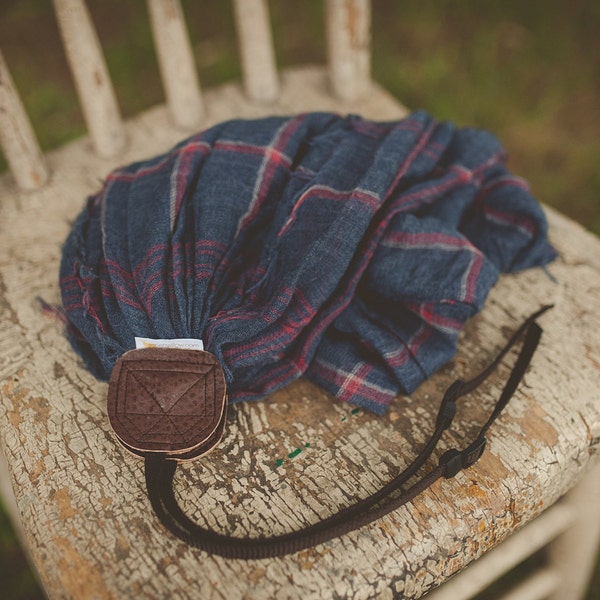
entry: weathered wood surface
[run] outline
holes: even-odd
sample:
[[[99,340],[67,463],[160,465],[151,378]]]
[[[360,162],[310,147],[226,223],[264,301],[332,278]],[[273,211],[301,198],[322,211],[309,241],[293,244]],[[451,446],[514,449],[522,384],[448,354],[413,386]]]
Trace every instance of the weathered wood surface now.
[[[600,464],[596,464],[571,490],[556,503],[531,522],[511,535],[501,544],[495,547],[443,585],[427,594],[427,600],[466,600],[474,597],[503,575],[537,552],[543,549],[545,559],[544,563],[520,573],[516,586],[514,576],[512,588],[501,595],[502,600],[582,600],[585,596],[596,559],[598,544],[600,540]]]
[[[397,397],[387,417],[377,417],[335,402],[314,386],[300,380],[264,402],[239,405],[232,410],[222,445],[204,461],[178,469],[177,488],[184,509],[201,523],[238,535],[285,532],[311,523],[376,490],[408,463],[430,430],[443,389],[456,377],[468,377],[489,361],[523,317],[544,303],[555,302],[556,308],[541,319],[545,331],[540,348],[523,383],[505,413],[490,432],[488,450],[476,466],[449,481],[440,481],[415,501],[380,520],[342,538],[284,558],[243,562],[208,556],[185,546],[162,529],[150,510],[144,486],[142,463],[121,450],[111,436],[104,409],[106,385],[98,382],[81,366],[64,337],[60,323],[41,310],[37,297],[58,304],[57,272],[61,244],[86,195],[98,189],[100,180],[114,165],[150,156],[178,141],[182,134],[172,129],[166,108],[158,108],[127,124],[128,150],[116,160],[96,156],[87,138],[48,155],[52,181],[35,194],[19,192],[9,175],[0,179],[0,438],[10,468],[24,529],[49,596],[60,598],[416,598],[469,563],[556,501],[599,458],[600,406],[598,394],[600,379],[600,240],[550,210],[551,236],[562,255],[549,269],[554,279],[540,269],[502,278],[491,295],[483,313],[466,326],[457,358],[410,397]],[[316,109],[358,113],[377,119],[400,117],[404,109],[376,86],[361,102],[343,103],[330,97],[326,74],[318,68],[281,73],[281,97],[267,108],[247,102],[239,86],[231,85],[205,93],[206,125],[231,117],[251,117]],[[463,446],[485,421],[508,365],[480,392],[462,402],[454,430],[445,436],[439,454],[452,445]]]

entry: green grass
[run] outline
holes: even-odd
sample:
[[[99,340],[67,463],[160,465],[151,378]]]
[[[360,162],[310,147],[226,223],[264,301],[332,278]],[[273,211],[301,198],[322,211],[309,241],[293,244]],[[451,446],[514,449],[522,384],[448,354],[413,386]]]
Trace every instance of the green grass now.
[[[36,578],[30,568],[19,544],[10,522],[0,501],[0,576],[2,596],[5,600],[43,600],[44,596],[41,591]]]
[[[425,108],[439,118],[490,129],[500,137],[509,152],[512,169],[529,180],[536,195],[600,235],[600,175],[597,167],[600,157],[600,45],[597,34],[600,23],[600,3],[582,0],[514,0],[500,3],[495,0],[422,0],[418,2],[374,0],[373,35],[373,72],[376,79],[411,108]],[[3,48],[43,148],[49,149],[81,135],[85,127],[62,51],[49,0],[6,0],[0,7],[0,31]],[[144,0],[89,0],[89,6],[98,28],[123,115],[130,116],[163,100]],[[240,77],[231,4],[222,0],[182,1],[202,82],[206,87]],[[322,2],[270,1],[278,64],[284,65],[325,60]]]
[[[424,0],[417,2],[373,0],[373,77],[410,108],[425,108],[438,117],[493,130],[509,151],[511,169],[528,179],[537,198],[559,209],[600,235],[600,24],[600,3],[590,0]],[[80,136],[86,129],[61,46],[50,0],[1,0],[0,5],[0,43],[43,149],[51,149]],[[94,17],[123,114],[128,117],[163,100],[144,0],[87,0]],[[182,0],[202,85],[207,87],[240,77],[231,5],[226,0]],[[326,60],[321,1],[269,0],[279,66]],[[5,518],[0,511],[0,565],[4,598],[20,600],[40,597]],[[587,599],[600,598],[598,569]]]
[[[598,75],[600,52],[597,33],[600,17],[599,4],[590,2],[496,2],[492,0],[462,1],[423,0],[419,3],[392,3],[388,14],[375,13],[374,31],[390,22],[397,24],[394,35],[374,36],[374,77],[409,106],[426,108],[438,117],[490,129],[498,135],[508,149],[512,169],[529,180],[538,197],[600,234],[600,191],[598,169],[600,154],[600,90]]]

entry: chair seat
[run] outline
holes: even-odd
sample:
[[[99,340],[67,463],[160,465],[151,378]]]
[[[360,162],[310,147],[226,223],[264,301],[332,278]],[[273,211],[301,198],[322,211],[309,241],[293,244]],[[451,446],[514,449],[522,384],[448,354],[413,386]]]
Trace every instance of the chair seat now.
[[[431,432],[443,390],[457,377],[468,378],[489,362],[522,320],[544,303],[556,304],[540,321],[545,333],[531,367],[508,408],[490,432],[487,451],[476,465],[451,480],[439,481],[417,499],[388,516],[343,537],[284,558],[251,561],[227,560],[189,548],[164,530],[152,512],[146,494],[142,462],[121,449],[110,434],[105,410],[106,384],[93,379],[70,348],[59,320],[45,306],[61,303],[57,280],[61,245],[86,196],[99,188],[100,181],[114,166],[156,155],[190,133],[174,128],[164,107],[154,108],[126,124],[128,147],[116,160],[96,156],[87,137],[47,155],[53,179],[37,193],[19,192],[8,175],[0,179],[0,322],[0,432],[26,540],[47,592],[57,597],[236,598],[248,594],[254,597],[353,598],[400,595],[414,599],[455,573],[555,502],[599,459],[600,407],[597,399],[600,364],[600,240],[548,208],[551,240],[562,256],[546,272],[539,269],[501,278],[482,313],[463,330],[456,358],[409,397],[398,396],[386,417],[378,417],[339,403],[303,379],[262,402],[236,405],[230,412],[223,441],[209,457],[178,469],[176,492],[185,511],[199,523],[240,536],[282,533],[310,524],[378,489],[408,464]],[[398,119],[407,111],[376,84],[363,100],[345,104],[330,95],[323,69],[308,67],[281,73],[281,95],[276,104],[249,103],[236,83],[205,92],[206,127],[227,119],[322,110],[357,113],[376,120]],[[439,452],[470,441],[487,418],[510,366],[510,358],[490,383],[462,402],[454,429],[445,436]]]

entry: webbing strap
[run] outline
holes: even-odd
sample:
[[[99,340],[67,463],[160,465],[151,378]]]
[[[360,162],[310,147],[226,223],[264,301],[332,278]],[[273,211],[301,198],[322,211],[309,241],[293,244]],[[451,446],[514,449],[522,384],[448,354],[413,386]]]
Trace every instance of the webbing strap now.
[[[479,459],[485,448],[487,431],[508,403],[527,369],[539,342],[542,330],[535,320],[552,306],[544,306],[523,323],[488,367],[469,381],[456,380],[447,390],[440,405],[434,432],[413,462],[397,476],[375,493],[317,523],[286,534],[268,537],[241,538],[218,533],[201,527],[186,516],[175,498],[173,484],[177,462],[160,455],[148,456],[145,460],[146,485],[153,509],[165,527],[188,544],[210,553],[230,558],[255,559],[280,556],[304,549],[343,535],[381,517],[412,500],[441,477],[451,478],[463,469],[470,467]],[[393,495],[414,476],[433,453],[444,431],[450,427],[456,411],[456,401],[461,397],[472,392],[495,370],[509,350],[515,345],[523,333],[527,333],[519,354],[493,411],[474,441],[463,450],[453,449],[447,451],[440,457],[438,466],[399,494]]]

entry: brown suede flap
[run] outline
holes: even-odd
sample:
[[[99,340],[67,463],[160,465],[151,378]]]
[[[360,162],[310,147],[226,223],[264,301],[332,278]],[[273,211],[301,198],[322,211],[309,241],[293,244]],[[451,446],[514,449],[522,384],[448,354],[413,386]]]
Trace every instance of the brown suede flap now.
[[[181,460],[193,458],[210,450],[220,439],[225,418],[226,390],[223,371],[215,356],[205,351],[168,348],[145,348],[126,352],[117,362],[110,377],[107,404],[109,421],[118,439],[127,449],[142,457],[149,453],[163,453]]]

